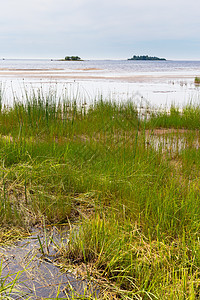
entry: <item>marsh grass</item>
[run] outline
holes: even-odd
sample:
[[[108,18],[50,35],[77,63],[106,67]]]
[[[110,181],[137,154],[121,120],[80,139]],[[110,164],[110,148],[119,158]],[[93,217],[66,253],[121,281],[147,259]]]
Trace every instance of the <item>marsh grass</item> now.
[[[150,115],[150,117],[146,125],[150,128],[160,128],[158,127],[165,128],[188,129],[195,130],[195,129],[199,130],[200,126],[199,120],[200,118],[200,106],[197,104],[192,104],[190,103],[181,109],[180,108],[173,105],[171,106],[170,110],[163,111],[155,113],[153,111]]]
[[[23,292],[21,291],[20,284],[19,282],[22,271],[18,271],[17,273],[11,274],[7,274],[6,276],[2,276],[2,271],[3,265],[2,267],[2,262],[1,260],[0,269],[0,299],[10,300],[19,299],[25,299],[23,296],[24,296]],[[27,298],[25,295],[26,299],[27,299]]]
[[[194,81],[196,85],[197,84],[200,84],[200,77],[198,77],[196,76]]]
[[[83,264],[87,266],[85,274],[98,279],[110,299],[199,299],[199,273],[200,253],[199,242],[200,214],[199,173],[200,169],[199,156],[199,130],[200,110],[199,106],[190,104],[181,109],[172,106],[170,111],[158,112],[148,109],[142,111],[132,103],[113,103],[102,99],[89,106],[79,105],[76,101],[64,98],[57,101],[52,95],[45,95],[40,91],[30,96],[28,94],[24,102],[16,101],[10,109],[3,106],[0,112],[0,180],[1,184],[0,197],[0,226],[32,226],[38,223],[61,223],[79,219],[79,227],[72,226],[69,243],[62,250],[62,266],[72,264],[79,266]]]

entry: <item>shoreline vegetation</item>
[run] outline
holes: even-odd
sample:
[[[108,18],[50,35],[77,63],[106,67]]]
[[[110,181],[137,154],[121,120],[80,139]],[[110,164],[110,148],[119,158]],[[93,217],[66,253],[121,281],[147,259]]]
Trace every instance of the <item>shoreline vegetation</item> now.
[[[78,56],[66,56],[64,59],[64,61],[83,61],[83,59],[82,59]]]
[[[135,60],[150,61],[148,60],[153,61],[157,60],[162,61],[166,61],[166,59],[164,58],[154,57],[156,56],[152,57],[147,55],[138,56],[134,55],[133,57],[128,59],[129,60]]]
[[[9,240],[22,228],[25,233],[35,226],[53,224],[70,224],[69,241],[58,250],[59,255],[58,262],[62,270],[81,269],[84,276],[98,283],[103,291],[99,299],[198,299],[200,287],[200,249],[199,245],[200,211],[200,184],[199,180],[200,168],[200,122],[200,104],[189,104],[182,108],[171,106],[170,110],[156,111],[150,107],[136,106],[131,100],[124,103],[111,102],[105,99],[99,99],[89,106],[85,103],[77,103],[76,98],[69,98],[56,99],[56,93],[45,94],[40,90],[30,94],[26,93],[26,100],[16,100],[11,108],[4,106],[2,92],[0,99],[0,176],[1,180],[0,205],[1,245],[7,241],[6,232],[15,232]],[[0,293],[4,295],[3,288]]]
[[[60,59],[56,60],[55,61],[85,61],[78,56],[67,56],[63,59]],[[54,58],[53,60],[52,58],[51,61],[54,61]]]
[[[196,75],[194,82],[196,84],[200,84],[200,77],[197,77]]]

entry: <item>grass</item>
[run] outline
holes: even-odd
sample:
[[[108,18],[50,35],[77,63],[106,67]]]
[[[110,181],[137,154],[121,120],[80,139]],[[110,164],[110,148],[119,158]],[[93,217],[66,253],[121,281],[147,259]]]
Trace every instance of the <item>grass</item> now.
[[[197,77],[196,75],[195,79],[194,83],[195,81],[195,84],[199,84],[200,82],[200,77]]]
[[[22,271],[18,271],[18,272],[13,274],[9,274],[5,276],[2,276],[2,262],[1,260],[0,269],[0,299],[12,300],[17,299],[25,299],[23,293],[20,288],[20,284],[19,282]],[[28,299],[27,296],[26,299]]]
[[[61,249],[60,262],[63,268],[73,265],[77,270],[83,265],[85,269],[82,275],[95,279],[103,288],[101,299],[153,299],[198,299],[200,286],[200,250],[199,246],[200,214],[200,195],[199,174],[200,170],[199,147],[200,105],[189,104],[181,109],[172,105],[170,111],[156,112],[146,107],[142,113],[132,102],[122,103],[114,103],[101,99],[90,106],[80,105],[73,99],[61,99],[57,101],[53,94],[45,95],[40,91],[28,96],[24,102],[16,101],[12,107],[2,106],[0,113],[0,223],[1,227],[28,228],[45,220],[45,224],[73,222],[79,220],[78,224],[71,227],[69,244]]]

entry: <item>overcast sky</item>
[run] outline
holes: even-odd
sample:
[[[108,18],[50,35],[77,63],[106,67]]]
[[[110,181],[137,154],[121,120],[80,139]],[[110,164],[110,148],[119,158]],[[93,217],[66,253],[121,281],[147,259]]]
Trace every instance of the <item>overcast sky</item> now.
[[[1,0],[0,19],[0,57],[11,58],[61,58],[67,55],[77,55],[84,59],[125,59],[134,55],[141,55],[145,54],[162,57],[169,59],[196,59],[200,60],[200,0],[194,0],[187,1],[181,0],[170,0],[166,1],[158,0],[65,0],[36,0],[32,1],[24,0]]]

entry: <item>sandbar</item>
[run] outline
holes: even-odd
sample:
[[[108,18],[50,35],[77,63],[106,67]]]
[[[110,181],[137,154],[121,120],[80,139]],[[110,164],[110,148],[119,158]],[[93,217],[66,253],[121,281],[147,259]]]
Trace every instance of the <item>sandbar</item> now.
[[[153,82],[169,81],[178,80],[185,80],[195,78],[195,75],[191,74],[176,74],[178,73],[149,74],[143,73],[145,74],[125,74],[117,73],[115,74],[111,73],[111,74],[104,72],[99,72],[100,69],[92,68],[88,68],[84,69],[69,70],[59,69],[0,69],[0,78],[8,78],[6,77],[23,79],[28,78],[34,78],[60,80],[92,80],[99,81],[97,80],[103,81],[101,80],[108,81],[117,81],[135,83],[140,82],[138,83]],[[79,71],[91,71],[90,74],[83,72]]]

